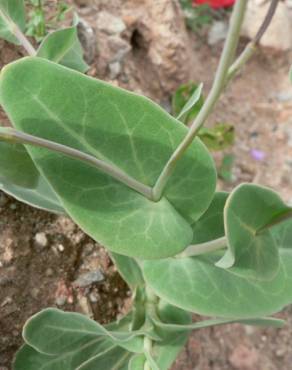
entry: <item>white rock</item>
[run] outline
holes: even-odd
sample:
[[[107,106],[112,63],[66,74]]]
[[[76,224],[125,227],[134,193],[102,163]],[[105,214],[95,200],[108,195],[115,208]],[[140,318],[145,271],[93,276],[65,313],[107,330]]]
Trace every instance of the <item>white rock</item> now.
[[[220,21],[215,21],[212,25],[209,31],[208,36],[208,44],[211,45],[211,46],[216,44],[221,41],[225,40],[228,30],[228,25],[226,22]]]
[[[110,13],[106,11],[102,11],[98,13],[97,18],[97,27],[99,30],[111,35],[116,34],[118,34],[126,30],[126,26],[125,24],[121,18],[117,17]]]
[[[292,34],[291,32],[292,28],[291,15],[289,15],[288,7],[285,3],[279,2],[276,12],[272,21],[260,42],[261,46],[271,47],[280,50],[288,50],[292,48]],[[254,0],[249,0],[247,10],[242,29],[242,35],[252,39],[256,34],[266,15],[270,5],[270,1],[261,2]]]
[[[36,234],[34,238],[36,243],[39,247],[44,248],[48,245],[48,240],[46,234],[44,232],[40,232]]]

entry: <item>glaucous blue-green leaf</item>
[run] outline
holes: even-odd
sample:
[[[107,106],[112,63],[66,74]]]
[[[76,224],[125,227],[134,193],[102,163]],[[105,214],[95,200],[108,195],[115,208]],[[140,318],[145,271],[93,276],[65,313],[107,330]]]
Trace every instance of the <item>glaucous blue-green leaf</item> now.
[[[18,45],[20,43],[14,35],[12,30],[14,26],[13,23],[14,23],[23,31],[25,27],[25,17],[24,4],[23,0],[0,0],[0,37],[10,42]]]
[[[24,131],[83,151],[113,164],[137,180],[149,186],[153,186],[168,159],[187,132],[186,128],[149,100],[104,83],[40,58],[26,58],[6,66],[1,74],[0,83],[0,101],[16,128]],[[61,200],[66,211],[83,230],[110,250],[120,254],[148,259],[160,258],[174,255],[183,250],[192,240],[193,233],[189,222],[197,220],[208,207],[214,193],[216,177],[213,161],[203,144],[196,138],[178,165],[166,188],[164,197],[159,202],[152,202],[114,179],[85,164],[44,149],[29,147],[29,152],[40,170],[46,177]]]
[[[37,56],[44,58],[63,65],[69,68],[74,69],[83,73],[87,71],[89,67],[83,59],[83,51],[79,39],[78,40],[77,27],[73,26],[68,28],[58,30],[48,34],[41,44],[37,52]]]
[[[197,244],[206,242],[223,237],[225,235],[224,224],[224,218],[223,214],[226,201],[228,197],[228,193],[224,192],[216,192],[214,197],[209,207],[206,212],[202,215],[200,219],[195,222],[192,226],[193,232],[193,239],[192,244]]]
[[[177,119],[182,119],[186,114],[190,112],[191,108],[192,110],[196,104],[200,99],[202,92],[203,84],[201,83],[195,90],[186,103],[183,107],[179,114],[178,113]]]
[[[65,352],[57,356],[48,355],[38,352],[33,348],[26,344],[18,351],[13,366],[13,370],[81,370],[114,369],[116,365],[116,370],[127,370],[127,367],[131,354],[122,348],[114,345],[109,341],[103,338],[97,338],[79,347],[75,350],[71,352]]]
[[[232,268],[232,272],[239,275],[247,276],[251,278],[268,280],[273,278],[277,273],[280,267],[279,254],[278,247],[268,226],[292,210],[282,201],[278,194],[270,189],[251,184],[242,184],[235,189],[230,195],[228,199],[224,210],[225,228],[229,247],[227,253],[216,265],[225,268]]]
[[[199,85],[192,82],[181,85],[174,94],[172,98],[172,111],[173,115],[182,121],[186,126],[196,117],[203,105],[204,101],[202,94],[202,84]]]
[[[268,281],[256,280],[248,276],[239,276],[228,269],[223,269],[214,265],[220,255],[216,253],[189,258],[172,258],[154,261],[145,261],[143,271],[145,280],[158,296],[171,304],[192,312],[209,316],[232,318],[255,318],[273,314],[292,302],[292,250],[281,248],[280,255],[280,267],[274,278]]]
[[[137,286],[141,285],[140,286],[144,285],[144,282],[141,270],[136,260],[133,258],[117,254],[118,253],[112,253],[110,254],[120,274],[132,290],[134,290]]]
[[[31,317],[25,325],[23,331],[23,337],[26,343],[40,352],[50,355],[59,355],[63,353],[72,351],[98,337],[102,336],[109,339],[112,342],[134,352],[142,352],[142,339],[138,337],[142,333],[137,331],[133,332],[127,331],[111,331],[94,321],[89,319],[85,316],[77,313],[66,312],[56,309],[49,308],[42,311]]]
[[[8,144],[0,141],[0,189],[6,193],[23,202],[38,208],[50,211],[56,213],[63,213],[65,212],[52,189],[45,178],[41,176],[23,145],[17,144]]]

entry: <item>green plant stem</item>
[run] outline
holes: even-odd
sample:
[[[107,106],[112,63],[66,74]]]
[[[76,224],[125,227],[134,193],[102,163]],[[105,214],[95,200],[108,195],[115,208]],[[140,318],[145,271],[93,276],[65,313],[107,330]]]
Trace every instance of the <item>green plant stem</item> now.
[[[144,351],[147,353],[151,353],[152,349],[152,341],[149,337],[145,336],[144,339]],[[144,366],[144,370],[152,370],[151,366],[147,360],[146,359]]]
[[[226,77],[239,41],[240,31],[246,8],[247,0],[238,0],[235,4],[233,12],[231,17],[229,30],[214,81],[212,88],[202,108],[184,139],[174,152],[163,169],[153,189],[154,200],[158,201],[161,197],[169,179],[173,172],[178,162],[191,144],[202,126],[212,111],[216,103],[220,96],[225,84]]]
[[[230,67],[228,71],[227,80],[226,78],[226,83],[230,81],[250,59],[256,51],[261,39],[269,26],[272,20],[278,6],[279,0],[272,0],[269,7],[266,15],[257,33],[253,40],[249,43],[247,45],[243,51],[240,55]]]
[[[34,56],[36,55],[36,51],[32,44],[30,42],[20,29],[17,24],[12,21],[10,17],[8,17],[0,8],[0,14],[1,18],[3,18],[6,23],[9,24],[11,32],[12,32],[19,42],[24,48],[30,56]]]
[[[146,320],[148,315],[151,317],[156,316],[156,311],[158,302],[158,298],[155,294],[151,288],[146,285],[145,294],[146,294],[145,298],[146,314]],[[153,343],[152,339],[145,335],[144,340],[144,351],[146,359],[144,366],[144,370],[153,370],[151,365],[147,359],[147,357],[151,356],[152,358],[152,351]]]
[[[176,258],[184,258],[189,257],[196,256],[208,253],[221,249],[226,248],[228,242],[226,237],[222,237],[211,241],[199,244],[191,245],[184,250],[183,252],[176,256]]]
[[[228,70],[228,73],[226,79],[226,84],[232,79],[251,58],[254,54],[257,49],[257,47],[254,41],[252,41],[248,43],[248,44],[240,55],[230,67]]]
[[[92,156],[73,148],[31,135],[21,132],[11,128],[1,127],[0,130],[0,140],[15,143],[26,144],[48,149],[52,151],[57,152],[81,161],[98,169],[123,183],[134,190],[140,193],[152,201],[152,189],[133,178],[112,164],[107,163]]]

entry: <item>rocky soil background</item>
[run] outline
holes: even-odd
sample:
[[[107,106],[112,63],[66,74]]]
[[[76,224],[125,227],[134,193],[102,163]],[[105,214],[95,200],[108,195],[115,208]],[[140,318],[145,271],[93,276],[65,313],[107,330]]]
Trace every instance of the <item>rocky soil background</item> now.
[[[82,233],[75,224],[64,216],[50,215],[21,204],[0,192],[0,370],[11,370],[11,359],[21,343],[21,328],[27,318],[44,307],[54,306],[83,313],[103,323],[109,322],[126,311],[131,303],[127,287],[122,281],[103,248]],[[170,111],[170,97],[179,85],[188,81],[203,82],[205,94],[210,89],[225,35],[226,23],[215,23],[201,36],[187,31],[182,11],[177,0],[75,0],[81,20],[80,36],[86,52],[86,58],[91,67],[89,74],[130,90],[149,96]],[[243,181],[254,182],[269,186],[279,191],[285,200],[292,203],[292,90],[288,77],[292,54],[289,32],[291,25],[289,2],[282,3],[272,29],[263,41],[264,46],[228,88],[208,122],[211,127],[216,122],[227,122],[235,125],[236,139],[235,145],[226,152],[213,154],[219,167],[225,154],[232,154],[235,159],[230,182],[220,181],[220,188],[228,190]],[[234,324],[194,332],[172,370],[268,370],[291,369],[292,310],[288,308],[278,316],[288,321],[284,329],[260,329]],[[262,1],[251,1],[240,47],[243,48],[252,33],[253,17],[259,17],[266,4]],[[0,41],[0,67],[22,56],[22,50]],[[7,122],[4,113],[0,111],[1,122]]]

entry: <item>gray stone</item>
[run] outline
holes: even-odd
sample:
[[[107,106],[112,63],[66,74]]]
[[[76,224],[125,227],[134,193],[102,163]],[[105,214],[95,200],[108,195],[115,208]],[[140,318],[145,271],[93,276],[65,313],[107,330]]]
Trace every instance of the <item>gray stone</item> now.
[[[292,48],[292,32],[291,34],[292,24],[287,5],[283,2],[279,2],[276,12],[271,23],[260,42],[261,46],[271,47],[280,50],[288,50]],[[247,10],[242,29],[242,35],[252,39],[256,34],[265,16],[271,3],[267,1],[249,0]]]
[[[208,44],[211,45],[211,46],[216,44],[221,41],[225,40],[228,30],[228,25],[226,22],[222,21],[215,21],[212,25],[209,31],[208,36]]]
[[[95,58],[96,53],[97,49],[96,44],[96,37],[95,33],[93,29],[84,19],[80,18],[79,21],[77,28],[78,32],[78,36],[81,43],[83,47],[84,53],[84,57],[86,61],[88,64],[92,64]]]
[[[117,78],[121,72],[121,63],[119,62],[114,62],[109,64],[110,79],[112,79],[112,80]]]
[[[122,19],[106,11],[102,11],[98,13],[97,18],[97,27],[99,30],[104,32],[110,35],[119,34],[124,31],[126,30],[126,26]]]
[[[131,49],[131,47],[129,43],[118,36],[110,36],[108,39],[108,46],[110,51],[111,57],[111,62],[121,62],[129,52]]]
[[[98,270],[91,271],[83,274],[78,277],[73,283],[74,286],[79,287],[85,287],[89,286],[94,283],[102,282],[104,280],[104,276],[100,269],[96,269]]]

